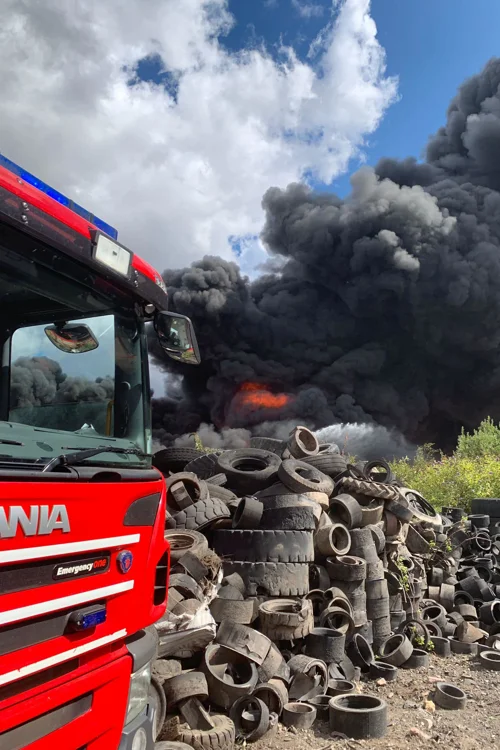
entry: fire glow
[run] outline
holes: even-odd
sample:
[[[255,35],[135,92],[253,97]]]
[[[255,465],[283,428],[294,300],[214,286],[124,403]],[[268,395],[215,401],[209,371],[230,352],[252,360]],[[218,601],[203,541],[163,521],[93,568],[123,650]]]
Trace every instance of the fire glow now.
[[[247,382],[242,385],[239,392],[242,396],[240,402],[243,405],[251,405],[257,407],[272,409],[281,409],[290,403],[291,397],[285,394],[272,394],[267,388],[261,384],[251,382]]]

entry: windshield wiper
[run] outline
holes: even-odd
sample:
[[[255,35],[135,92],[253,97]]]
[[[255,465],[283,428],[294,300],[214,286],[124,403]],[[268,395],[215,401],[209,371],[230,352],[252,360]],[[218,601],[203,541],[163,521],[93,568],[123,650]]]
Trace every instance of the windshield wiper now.
[[[73,453],[61,454],[50,460],[43,469],[42,472],[50,472],[60,466],[64,466],[75,465],[88,458],[104,453],[130,454],[145,457],[150,456],[139,449],[133,448],[126,449],[117,447],[106,446],[79,450]]]
[[[15,440],[5,439],[0,439],[0,444],[16,446],[24,446],[24,443]]]

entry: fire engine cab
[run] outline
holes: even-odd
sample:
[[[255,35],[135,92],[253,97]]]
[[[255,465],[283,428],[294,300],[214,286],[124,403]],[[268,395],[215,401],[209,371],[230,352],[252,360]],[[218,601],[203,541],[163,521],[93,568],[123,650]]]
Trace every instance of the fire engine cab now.
[[[151,666],[158,645],[153,625],[165,612],[170,551],[165,541],[165,480],[151,464],[150,396],[146,326],[151,323],[167,356],[187,364],[199,364],[199,351],[190,319],[167,312],[167,293],[161,276],[148,264],[117,241],[116,230],[4,157],[0,157],[0,340],[2,355],[0,378],[0,749],[10,750],[152,750],[156,736],[158,697],[151,688]]]

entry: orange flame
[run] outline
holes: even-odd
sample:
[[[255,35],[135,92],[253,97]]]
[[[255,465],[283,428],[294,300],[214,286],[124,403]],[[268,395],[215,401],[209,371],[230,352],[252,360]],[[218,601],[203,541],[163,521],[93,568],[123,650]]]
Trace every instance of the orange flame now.
[[[240,402],[241,404],[245,404],[272,409],[280,409],[287,405],[290,401],[290,396],[283,394],[272,394],[267,388],[261,384],[251,382],[247,382],[242,385],[239,392],[244,394]]]

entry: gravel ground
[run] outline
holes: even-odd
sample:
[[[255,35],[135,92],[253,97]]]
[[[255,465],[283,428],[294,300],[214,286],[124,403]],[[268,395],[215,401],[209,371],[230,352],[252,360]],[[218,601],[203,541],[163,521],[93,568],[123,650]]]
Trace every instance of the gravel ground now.
[[[481,669],[476,660],[466,656],[453,656],[445,659],[432,655],[430,665],[427,669],[411,670],[399,669],[395,682],[379,686],[374,682],[360,682],[359,691],[376,695],[388,703],[388,733],[383,739],[357,741],[334,736],[326,723],[317,722],[312,730],[302,731],[288,730],[280,724],[275,731],[251,746],[257,750],[325,750],[370,749],[399,750],[403,748],[421,748],[440,745],[450,750],[481,750],[500,747],[500,672]],[[432,703],[433,683],[439,680],[454,684],[466,692],[468,698],[466,708],[458,711],[443,710]]]

